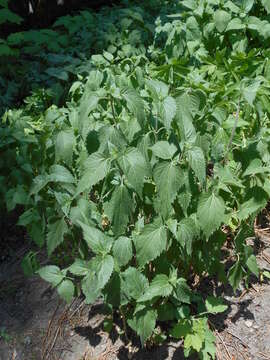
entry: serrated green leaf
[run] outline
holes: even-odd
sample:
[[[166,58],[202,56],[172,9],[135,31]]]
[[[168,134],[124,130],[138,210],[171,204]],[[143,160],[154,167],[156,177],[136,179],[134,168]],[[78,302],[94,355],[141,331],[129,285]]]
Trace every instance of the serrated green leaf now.
[[[210,296],[206,299],[205,303],[207,311],[212,314],[221,313],[227,310],[228,306],[223,304],[223,300],[222,299],[211,296]]]
[[[65,280],[63,280],[57,287],[58,294],[59,294],[61,298],[62,298],[68,303],[70,303],[74,295],[75,288],[72,281],[67,279]]]
[[[140,271],[133,267],[129,267],[124,273],[122,273],[123,282],[122,286],[122,290],[126,295],[128,298],[132,298],[136,300],[143,294],[148,287],[149,285],[147,278],[143,275]]]
[[[183,337],[185,337],[190,333],[192,332],[192,327],[191,322],[186,319],[182,319],[184,320],[181,320],[175,325],[171,331],[171,335],[175,338],[179,339]]]
[[[222,198],[214,194],[206,193],[201,196],[199,201],[197,214],[199,223],[201,228],[206,236],[209,237],[221,224],[225,218],[225,204]]]
[[[85,126],[87,129],[87,124],[89,121],[89,113],[96,109],[97,105],[98,107],[99,98],[96,93],[97,92],[93,92],[88,89],[84,94],[82,97],[80,105],[79,112],[80,126],[81,132],[85,132],[84,131]]]
[[[59,268],[59,267],[53,265],[50,265],[43,267],[37,271],[41,278],[48,282],[50,282],[55,288],[64,278],[64,276]]]
[[[132,242],[130,238],[124,237],[119,237],[115,242],[113,246],[113,253],[114,257],[117,261],[120,266],[125,266],[131,259],[133,255]]]
[[[231,20],[228,24],[226,29],[227,33],[229,31],[237,30],[241,30],[245,28],[246,26],[242,21],[240,18],[235,18]]]
[[[187,211],[191,202],[192,196],[190,192],[188,191],[182,191],[178,196],[179,203],[182,209],[185,216],[187,217]]]
[[[261,2],[267,12],[268,15],[270,12],[270,4],[268,0],[261,0]]]
[[[185,218],[180,221],[178,225],[177,235],[177,239],[178,241],[184,249],[186,249],[188,255],[191,255],[192,249],[192,244],[193,240],[197,237],[196,225],[193,219],[191,218]]]
[[[260,174],[264,173],[269,172],[269,170],[268,168],[263,166],[262,161],[259,159],[255,159],[251,161],[249,165],[246,169],[243,174],[243,176],[252,176],[256,174]]]
[[[30,208],[21,215],[20,215],[19,219],[17,223],[17,225],[22,226],[26,226],[32,223],[33,223],[37,222],[41,220],[40,216],[37,210],[33,208]]]
[[[175,99],[170,96],[167,96],[162,103],[161,108],[161,119],[163,123],[167,129],[170,129],[172,121],[174,118],[176,114],[176,104]]]
[[[93,154],[89,156],[84,165],[85,165],[85,170],[82,177],[79,182],[77,187],[76,196],[80,193],[83,192],[88,189],[91,189],[92,186],[98,183],[102,180],[103,180],[109,171],[110,167],[110,159],[109,159],[102,154],[100,153],[93,153]]]
[[[145,309],[136,314],[134,318],[129,320],[128,321],[129,326],[139,335],[141,342],[142,346],[144,344],[147,339],[151,336],[155,328],[156,324],[157,316],[157,312],[154,310],[149,309]]]
[[[228,278],[230,285],[233,287],[234,293],[238,287],[241,280],[243,279],[244,275],[243,269],[240,262],[236,262],[230,269],[228,273]]]
[[[68,227],[64,218],[58,220],[54,223],[48,225],[47,242],[47,247],[48,255],[50,256],[53,252],[64,240],[64,236],[68,231]]]
[[[126,100],[129,110],[136,116],[139,123],[142,128],[144,125],[145,119],[145,115],[144,104],[141,98],[135,90],[131,88],[124,88],[122,92],[122,97]]]
[[[243,90],[243,95],[245,99],[249,104],[249,105],[253,105],[255,99],[258,91],[260,87],[261,83],[261,81],[255,79],[250,85],[246,86],[244,86],[242,92]]]
[[[214,12],[214,16],[213,17],[215,24],[216,27],[219,32],[223,32],[225,31],[227,26],[231,19],[231,14],[223,10],[218,10]]]
[[[83,235],[86,242],[89,247],[94,253],[99,254],[105,254],[109,253],[112,246],[113,240],[112,238],[108,236],[103,232],[96,228],[88,225],[79,221],[78,220],[78,225],[80,225],[83,231]]]
[[[120,165],[128,181],[141,197],[142,195],[143,186],[145,177],[150,176],[151,174],[149,167],[143,155],[135,148],[129,148],[118,160]]]
[[[193,146],[192,148],[187,151],[187,153],[189,164],[200,182],[204,183],[206,179],[206,164],[204,154],[201,148],[197,146]]]
[[[73,183],[75,183],[75,179],[71,172],[65,167],[61,165],[52,165],[50,169],[50,173],[48,179],[49,181],[54,182]]]
[[[104,211],[112,223],[112,227],[113,229],[114,235],[118,236],[126,232],[128,223],[133,210],[133,202],[131,197],[127,188],[124,184],[122,184],[115,189],[111,198],[108,202],[104,204]]]
[[[177,150],[176,146],[172,143],[170,143],[167,141],[158,141],[150,148],[154,154],[156,156],[160,158],[165,160],[172,159]]]
[[[268,196],[266,192],[262,189],[257,187],[247,193],[248,199],[248,200],[241,204],[239,208],[239,211],[237,215],[240,220],[244,220],[248,218],[249,216],[258,212],[265,207],[268,200]]]
[[[147,79],[146,82],[147,88],[149,89],[152,96],[155,100],[164,99],[168,96],[168,93],[169,89],[168,85],[163,82],[159,80],[153,79]]]
[[[74,134],[72,130],[63,130],[65,131],[60,131],[57,135],[55,142],[55,154],[56,162],[63,160],[66,164],[71,164],[72,161],[73,149],[76,140]]]
[[[196,131],[193,124],[193,117],[190,109],[187,104],[185,96],[182,95],[176,99],[177,110],[176,111],[176,119],[179,126],[181,132],[181,136],[182,140],[190,143],[194,143],[196,139]]]
[[[179,165],[172,162],[160,162],[155,166],[154,171],[154,179],[156,183],[157,187],[158,196],[160,200],[161,204],[161,208],[160,210],[163,217],[166,218],[169,216],[172,208],[172,203],[175,199],[178,191],[181,185],[181,170]]]
[[[183,278],[179,278],[175,287],[174,292],[176,298],[181,302],[186,304],[190,304],[191,302],[191,297],[192,293],[191,290],[187,284],[185,279]]]
[[[83,278],[82,283],[82,291],[85,296],[85,300],[87,304],[91,304],[100,296],[101,292],[104,287],[108,282],[112,274],[114,266],[114,262],[112,256],[108,255],[102,256],[98,255],[92,260],[90,265],[91,269],[88,275]]]
[[[172,285],[169,283],[169,279],[166,275],[160,274],[155,276],[150,285],[146,290],[145,293],[142,294],[137,301],[139,302],[143,302],[151,300],[156,297],[168,297],[171,293],[173,289]]]
[[[249,270],[258,277],[259,277],[259,268],[257,263],[256,256],[253,254],[251,254],[246,261],[246,264]]]
[[[216,354],[216,347],[215,345],[216,339],[213,333],[212,332],[208,327],[206,330],[205,336],[205,340],[203,346],[202,350],[201,348],[201,352],[203,355],[203,359],[206,360],[211,360],[215,358]]]
[[[84,260],[80,259],[75,259],[75,262],[71,265],[68,267],[68,271],[69,271],[73,274],[77,276],[83,276],[87,275],[90,269],[88,262]]]
[[[136,258],[138,262],[139,266],[143,266],[156,258],[166,249],[167,243],[167,235],[166,230],[164,226],[160,221],[161,220],[157,220],[152,223],[145,226],[142,231],[141,234],[134,237],[134,241],[136,250]]]

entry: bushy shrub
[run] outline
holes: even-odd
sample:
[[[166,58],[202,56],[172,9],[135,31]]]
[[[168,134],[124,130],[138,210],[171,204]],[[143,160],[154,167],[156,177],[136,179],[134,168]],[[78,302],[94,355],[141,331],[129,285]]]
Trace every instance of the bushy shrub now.
[[[260,275],[252,248],[246,244],[246,238],[252,234],[254,217],[267,203],[270,193],[269,167],[270,163],[269,140],[269,65],[267,44],[270,39],[267,2],[250,0],[237,2],[213,0],[201,1],[180,1],[178,13],[157,19],[153,42],[149,47],[145,38],[146,26],[142,19],[145,9],[124,9],[120,24],[116,15],[108,14],[97,33],[102,35],[108,48],[83,65],[89,69],[87,77],[80,75],[72,85],[64,107],[53,106],[46,108],[52,97],[51,92],[41,92],[28,99],[24,109],[5,112],[1,132],[2,161],[1,168],[8,175],[1,177],[3,195],[9,210],[22,203],[25,209],[18,224],[26,227],[34,242],[41,247],[45,245],[51,258],[58,253],[61,259],[39,270],[40,276],[50,282],[67,302],[82,291],[87,303],[93,303],[101,296],[112,313],[119,312],[124,324],[135,331],[143,344],[147,341],[159,342],[168,336],[183,338],[186,357],[196,350],[202,359],[215,358],[214,339],[206,316],[227,310],[221,300],[211,296],[205,298],[194,289],[194,276],[199,281],[207,275],[223,283],[229,282],[235,291],[242,279],[248,280],[250,274]],[[78,20],[63,18],[55,26],[74,21],[74,30]],[[171,8],[165,4],[159,12],[163,14]],[[164,321],[171,330],[162,334]],[[227,270],[226,261],[229,257],[234,262]],[[103,34],[107,19],[112,26]],[[119,27],[123,30],[119,35],[114,29]]]

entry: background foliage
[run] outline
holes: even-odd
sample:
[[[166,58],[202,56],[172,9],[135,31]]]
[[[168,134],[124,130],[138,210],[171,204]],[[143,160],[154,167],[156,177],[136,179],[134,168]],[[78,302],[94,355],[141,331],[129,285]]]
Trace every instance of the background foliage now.
[[[59,18],[50,29],[11,34],[1,43],[1,61],[10,60],[0,79],[4,87],[2,110],[21,101],[28,92],[33,92],[18,109],[4,111],[0,132],[1,142],[1,196],[9,211],[22,204],[25,210],[17,224],[26,227],[34,243],[39,247],[46,246],[52,264],[39,269],[40,276],[50,282],[67,301],[82,291],[87,303],[93,303],[99,296],[103,298],[111,314],[120,313],[124,324],[137,333],[143,345],[146,341],[161,342],[168,336],[183,338],[186,356],[196,351],[202,359],[215,358],[214,340],[206,316],[227,310],[221,300],[211,296],[204,298],[194,287],[194,276],[201,280],[206,276],[230,283],[235,291],[242,279],[248,280],[251,273],[260,275],[252,248],[246,244],[246,238],[253,234],[253,222],[257,213],[266,206],[270,194],[269,107],[269,51],[270,27],[268,2],[261,0],[229,1],[216,0],[154,1],[143,4],[123,2],[120,7],[102,9],[98,12],[83,11],[77,15]],[[32,252],[25,260],[24,267],[30,272],[38,267]],[[233,260],[233,264],[227,264],[227,259]]]

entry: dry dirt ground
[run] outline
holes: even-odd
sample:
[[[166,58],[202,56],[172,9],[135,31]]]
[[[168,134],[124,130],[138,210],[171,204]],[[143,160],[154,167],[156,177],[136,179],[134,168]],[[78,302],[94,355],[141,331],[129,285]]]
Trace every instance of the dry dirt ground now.
[[[102,323],[104,316],[101,312],[102,304],[98,303],[91,307],[84,304],[82,299],[76,299],[71,305],[67,306],[60,301],[55,291],[51,290],[48,284],[38,277],[26,278],[22,275],[20,264],[22,258],[27,249],[24,245],[10,258],[3,257],[0,266],[0,360],[126,360],[131,358],[135,360],[163,360],[167,359],[178,360],[184,359],[181,343],[167,343],[159,347],[148,349],[140,349],[138,343],[128,348],[120,328],[116,327],[109,335],[103,331]],[[217,359],[224,360],[270,360],[270,284],[265,281],[261,283],[254,281],[248,289],[241,287],[235,296],[228,287],[224,293],[226,301],[229,306],[227,312],[220,317],[211,319],[216,329],[217,345]],[[261,247],[257,256],[259,264],[261,268],[270,270],[270,240],[266,237],[260,240]]]

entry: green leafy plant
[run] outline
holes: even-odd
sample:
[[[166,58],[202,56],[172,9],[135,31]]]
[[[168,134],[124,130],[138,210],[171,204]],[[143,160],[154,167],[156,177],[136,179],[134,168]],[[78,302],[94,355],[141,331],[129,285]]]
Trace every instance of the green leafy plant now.
[[[83,70],[72,84],[62,106],[51,105],[53,96],[52,91],[39,91],[26,99],[24,109],[7,111],[3,117],[1,130],[2,168],[6,175],[0,178],[2,195],[9,211],[19,204],[26,208],[17,224],[25,227],[37,247],[46,246],[52,264],[38,270],[41,277],[51,283],[66,301],[82,292],[87,303],[91,304],[101,297],[111,312],[109,320],[116,311],[121,318],[126,337],[132,329],[140,338],[142,344],[162,342],[168,336],[183,338],[186,357],[196,351],[201,359],[215,358],[215,340],[208,322],[208,315],[227,311],[220,299],[198,293],[194,284],[194,276],[200,282],[207,276],[224,283],[229,282],[235,291],[243,278],[247,283],[251,273],[260,276],[253,249],[246,243],[246,238],[253,234],[254,217],[266,206],[270,194],[269,93],[268,7],[264,1],[189,1],[161,3],[158,9],[149,3],[143,8],[123,9],[120,23],[114,14],[104,9],[105,19],[96,32],[97,39],[105,39],[106,48],[102,52],[89,50],[91,58],[74,67]],[[65,27],[76,40],[78,21],[83,22],[83,31],[88,32],[90,14],[82,13],[76,18],[66,17],[58,20],[54,28]],[[152,20],[146,40],[143,18]],[[68,82],[55,68],[50,74]],[[27,260],[27,269],[37,266],[30,256]],[[154,28],[153,16],[156,12],[160,14]],[[170,333],[163,333],[164,323],[170,327]],[[226,263],[227,258],[233,259],[232,265]],[[113,326],[108,320],[106,328]],[[111,27],[105,32],[108,22]]]

